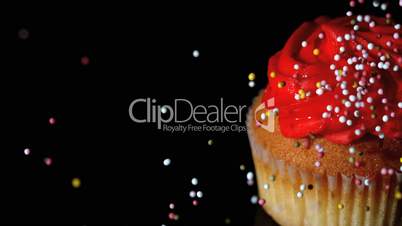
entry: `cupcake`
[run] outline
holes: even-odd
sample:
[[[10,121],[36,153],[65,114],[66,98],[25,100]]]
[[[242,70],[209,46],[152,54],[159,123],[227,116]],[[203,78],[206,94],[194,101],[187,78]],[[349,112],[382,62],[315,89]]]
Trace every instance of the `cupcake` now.
[[[371,226],[402,225],[401,181],[402,151],[402,63],[402,42],[398,34],[400,26],[385,19],[372,16],[350,16],[333,19],[320,17],[313,21],[302,24],[290,37],[283,49],[270,58],[268,68],[268,86],[254,101],[248,116],[248,133],[257,177],[259,198],[265,200],[263,208],[278,224],[286,226],[306,225],[313,226],[328,226],[367,225]]]

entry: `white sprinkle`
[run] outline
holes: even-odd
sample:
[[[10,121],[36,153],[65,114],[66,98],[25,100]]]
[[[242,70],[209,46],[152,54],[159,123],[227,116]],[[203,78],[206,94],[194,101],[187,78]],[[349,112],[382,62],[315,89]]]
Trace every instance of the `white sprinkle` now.
[[[398,104],[398,108],[402,108],[402,102],[399,102]]]
[[[359,26],[358,25],[354,25],[353,29],[356,31],[360,30],[359,29]]]
[[[306,189],[306,185],[305,184],[301,184],[300,186],[300,190],[303,191]]]
[[[354,111],[354,115],[356,118],[360,117],[360,111],[356,110]]]
[[[262,118],[260,119],[264,121],[266,118],[266,113],[264,112],[260,114],[262,115],[260,117]]]
[[[171,159],[168,158],[164,160],[163,163],[164,166],[169,166],[171,163]]]
[[[340,56],[341,55],[338,54],[334,55],[334,59],[335,61],[339,61],[340,60]]]
[[[346,52],[345,51],[345,47],[341,46],[339,49],[340,53]]]
[[[394,65],[393,70],[395,72],[399,71],[399,66],[398,65]]]
[[[384,139],[385,136],[384,133],[381,133],[377,136],[381,139]]]
[[[330,116],[331,115],[327,112],[323,112],[322,114],[322,118],[329,118]]]
[[[352,95],[350,95],[349,98],[350,101],[352,102],[356,101],[356,96]]]
[[[317,161],[313,164],[317,167],[320,167],[321,163],[318,161]]]
[[[364,21],[368,23],[369,22],[371,21],[371,17],[369,15],[365,15],[364,17]]]
[[[364,185],[367,186],[371,185],[370,184],[370,183],[369,179],[365,179],[364,181]]]
[[[345,116],[341,116],[340,118],[339,116],[339,122],[344,123],[346,122],[346,117]]]
[[[384,104],[386,104],[388,102],[386,98],[382,98],[381,102]]]
[[[394,27],[396,30],[399,30],[401,26],[400,24],[395,24]]]
[[[351,37],[350,34],[345,34],[344,37],[344,39],[348,41],[348,39],[349,41]]]
[[[299,197],[299,199],[303,197],[303,193],[299,191],[299,193],[298,191],[296,195],[298,199]]]
[[[358,22],[362,22],[363,20],[363,16],[362,15],[358,15],[356,19],[357,19]]]
[[[377,132],[380,132],[381,130],[381,126],[377,125],[375,128],[376,133]]]
[[[348,17],[352,16],[354,14],[350,11],[347,11],[346,14]]]
[[[307,41],[302,41],[301,45],[303,46],[301,47],[306,47],[307,45]]]
[[[354,154],[356,151],[355,147],[351,146],[350,148],[349,146],[349,152],[350,154]]]
[[[382,118],[382,120],[383,122],[387,122],[389,119],[388,115],[384,115]]]
[[[374,44],[372,43],[368,43],[367,47],[370,51],[371,50],[374,48]]]
[[[380,7],[381,9],[381,10],[385,11],[386,10],[388,5],[386,3],[382,3]]]
[[[27,155],[29,155],[31,151],[30,150],[29,148],[25,148],[24,150],[24,154]]]
[[[336,67],[335,64],[331,64],[330,67],[331,70],[335,70]]]
[[[372,97],[368,97],[366,101],[369,103],[372,103],[373,102],[373,98]]]
[[[351,107],[351,102],[349,101],[345,101],[345,104],[344,104],[347,108]]]
[[[350,119],[346,121],[346,123],[348,126],[352,126],[353,123],[352,120],[351,121]]]
[[[194,178],[191,179],[191,184],[195,186],[198,184],[198,179],[194,177]]]
[[[203,196],[203,195],[202,191],[198,191],[196,194],[196,195],[198,198],[202,198]]]
[[[371,28],[375,27],[376,24],[375,21],[371,21],[369,24],[370,29]]]
[[[247,178],[247,180],[253,180],[254,176],[253,172],[249,171],[251,172],[248,172],[246,176]]]
[[[316,91],[316,94],[320,96],[321,95],[322,95],[324,91],[323,90],[322,88],[318,88]]]
[[[326,107],[327,111],[332,111],[333,107],[331,105],[327,105]]]
[[[354,132],[356,136],[360,136],[361,134],[361,130],[360,129],[356,129]]]
[[[322,33],[319,33],[318,37],[320,38],[318,39],[323,39],[324,37],[324,33],[320,32]]]
[[[340,109],[337,105],[334,109],[335,114],[336,113],[339,113],[340,111]]]
[[[200,54],[198,50],[194,50],[192,54],[194,58],[198,58]]]
[[[258,200],[258,197],[255,195],[253,195],[250,200],[250,201],[252,204],[256,204]]]
[[[343,40],[341,36],[339,36],[336,38],[337,42],[342,42],[342,40]]]
[[[379,95],[383,95],[383,89],[381,88],[380,89],[379,88],[377,92]]]
[[[269,189],[269,184],[264,184],[263,187],[266,191],[267,190]]]
[[[298,64],[294,64],[293,68],[296,70],[299,70],[300,66]]]
[[[255,86],[255,82],[253,81],[249,81],[248,85],[251,89],[252,88]]]
[[[399,33],[394,33],[393,36],[394,39],[399,39]]]
[[[191,198],[195,198],[196,194],[196,192],[195,191],[191,191],[190,190],[189,195]]]
[[[373,2],[373,6],[376,7],[378,7],[380,4],[378,0],[374,0]]]

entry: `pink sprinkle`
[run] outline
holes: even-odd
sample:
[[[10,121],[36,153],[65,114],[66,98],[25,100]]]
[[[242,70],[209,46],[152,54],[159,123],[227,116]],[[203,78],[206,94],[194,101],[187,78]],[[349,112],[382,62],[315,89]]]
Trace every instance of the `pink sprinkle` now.
[[[394,170],[392,169],[388,169],[388,175],[393,175],[394,174]]]
[[[392,17],[391,13],[386,13],[386,18],[389,19]]]
[[[357,168],[361,166],[361,162],[360,161],[356,161],[354,165],[356,166],[354,167],[358,167]]]
[[[259,205],[262,206],[266,203],[265,199],[259,199],[258,202]]]
[[[50,125],[54,125],[56,123],[56,119],[52,117],[50,118],[49,119],[49,123]]]
[[[355,185],[359,185],[358,186],[362,184],[362,181],[358,179],[355,179]]]
[[[350,7],[355,7],[356,3],[354,0],[353,0],[349,2]]]
[[[257,121],[256,122],[256,126],[259,127],[262,125]]]
[[[48,157],[47,156],[44,160],[44,163],[48,166],[50,166],[52,163],[52,159]]]
[[[198,201],[197,200],[193,200],[192,202],[193,206],[197,206],[198,205]]]
[[[168,214],[168,218],[171,220],[174,220],[176,215],[172,212]]]
[[[81,59],[81,64],[85,66],[89,64],[90,62],[89,58],[87,56],[83,56]]]
[[[174,209],[175,207],[174,203],[170,203],[169,206],[170,209]]]
[[[363,0],[359,0],[357,1],[361,4],[364,4],[365,1]]]
[[[387,169],[386,168],[382,168],[381,171],[381,175],[387,175]]]
[[[385,189],[388,190],[390,189],[390,185],[385,185]]]
[[[324,156],[324,152],[319,152],[318,155],[319,158],[323,158]]]
[[[316,161],[314,165],[317,167],[321,167],[320,166],[321,163],[318,161]]]

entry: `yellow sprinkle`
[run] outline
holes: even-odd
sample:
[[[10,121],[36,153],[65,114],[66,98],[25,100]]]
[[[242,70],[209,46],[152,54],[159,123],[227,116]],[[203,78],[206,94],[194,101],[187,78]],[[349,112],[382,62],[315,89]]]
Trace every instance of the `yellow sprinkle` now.
[[[276,76],[276,72],[272,71],[270,74],[271,79],[272,78],[275,78]]]
[[[298,94],[299,94],[301,99],[304,99],[305,97],[305,91],[302,89],[301,88],[298,92]]]
[[[316,87],[319,88],[321,87],[321,82],[316,82]]]
[[[255,76],[256,77],[254,73],[250,73],[248,76],[248,79],[251,81],[255,80]]]
[[[402,158],[401,156],[400,161],[402,164]]]
[[[313,55],[318,56],[320,53],[319,49],[315,48],[313,51]]]
[[[282,88],[287,84],[283,81],[279,82],[278,82],[277,86],[279,87],[277,88]]]
[[[208,144],[209,146],[213,145],[213,140],[211,139],[208,140]]]
[[[400,191],[396,191],[395,193],[395,197],[397,200],[401,200],[402,198],[402,193]]]
[[[338,204],[337,208],[338,206],[338,209],[343,209],[344,207],[344,205],[342,204]]]
[[[270,117],[270,111],[268,111],[265,113],[267,117]]]
[[[72,186],[75,188],[79,188],[81,185],[81,180],[78,178],[73,178],[71,184],[72,182]]]

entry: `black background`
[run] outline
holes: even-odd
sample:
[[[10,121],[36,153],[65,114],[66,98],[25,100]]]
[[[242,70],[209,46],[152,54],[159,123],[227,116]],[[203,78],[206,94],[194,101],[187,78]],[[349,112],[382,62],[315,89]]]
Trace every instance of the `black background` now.
[[[156,98],[159,104],[171,104],[174,98],[187,98],[197,104],[216,104],[222,96],[227,104],[250,105],[252,99],[266,84],[266,68],[269,57],[281,48],[291,33],[304,21],[313,19],[321,15],[342,16],[348,8],[347,1],[294,1],[277,1],[262,5],[228,4],[170,4],[128,5],[65,5],[21,6],[12,8],[2,21],[0,51],[1,58],[0,77],[1,108],[0,128],[1,132],[0,177],[0,221],[19,223],[74,223],[81,224],[104,223],[147,223],[164,224],[224,223],[226,218],[230,218],[232,223],[253,225],[257,208],[250,203],[250,197],[256,193],[256,187],[246,185],[246,173],[253,170],[250,150],[246,133],[203,133],[171,134],[157,130],[155,125],[133,123],[128,116],[128,106],[133,99],[149,97]],[[203,191],[204,196],[196,207],[192,206],[188,194],[191,189]],[[169,202],[174,202],[180,218],[177,222],[168,220]],[[256,87],[249,88],[247,76],[251,72],[256,73]],[[71,180],[78,176],[83,183],[79,189],[72,189]],[[28,29],[29,36],[25,41],[18,37],[19,29]],[[47,155],[54,159],[50,168],[42,162]],[[83,67],[80,62],[82,56],[89,56],[90,64]],[[161,162],[166,158],[172,158],[172,164],[166,168]],[[48,124],[49,116],[57,119],[55,127]],[[195,187],[190,182],[192,177],[198,177],[199,185]],[[31,148],[32,154],[26,157],[22,151],[27,147]],[[191,52],[199,49],[200,57],[194,58]],[[242,163],[246,166],[245,172],[238,169]],[[211,147],[207,143],[209,138],[215,142]]]

